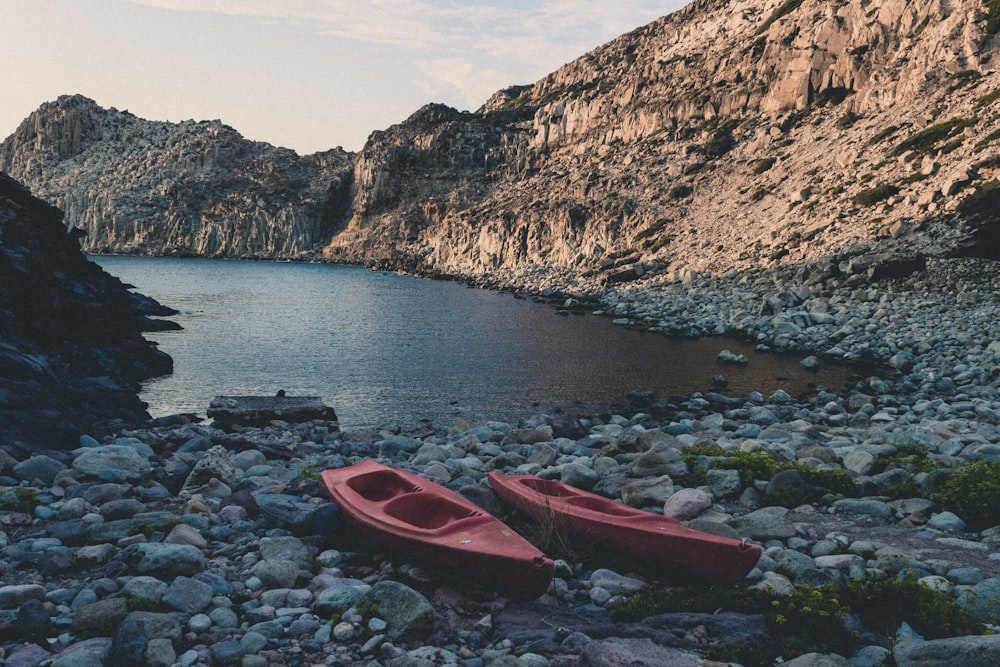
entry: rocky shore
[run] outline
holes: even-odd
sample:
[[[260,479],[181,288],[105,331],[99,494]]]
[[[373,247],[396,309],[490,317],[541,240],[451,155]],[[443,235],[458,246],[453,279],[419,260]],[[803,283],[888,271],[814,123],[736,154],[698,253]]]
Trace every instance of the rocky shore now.
[[[412,666],[703,665],[741,655],[742,664],[873,665],[998,664],[1000,639],[985,632],[1000,612],[1000,533],[990,504],[996,481],[972,478],[963,504],[962,477],[1000,458],[1000,359],[995,264],[967,260],[937,260],[909,278],[854,286],[778,277],[639,285],[606,294],[603,310],[619,319],[692,333],[739,331],[774,349],[798,349],[819,363],[846,358],[870,364],[849,386],[819,388],[813,396],[696,394],[673,402],[636,390],[620,415],[539,414],[505,423],[401,424],[366,431],[323,420],[221,429],[182,415],[81,439],[78,450],[3,459],[1,615],[4,665],[375,665]],[[648,572],[601,551],[553,542],[543,547],[559,560],[554,582],[542,599],[529,603],[511,601],[359,539],[325,495],[316,473],[369,458],[414,471],[474,499],[538,542],[546,536],[501,505],[485,484],[486,472],[497,469],[535,473],[675,517],[703,530],[746,538],[765,546],[764,556],[730,599],[772,590],[781,600],[854,582],[918,582],[974,619],[978,631],[936,635],[906,609],[891,628],[876,627],[858,610],[822,619],[830,636],[844,624],[855,633],[850,653],[806,646],[792,653],[768,609],[650,610],[623,616],[632,594],[656,580],[671,586],[669,573]],[[813,612],[799,606],[798,621]]]

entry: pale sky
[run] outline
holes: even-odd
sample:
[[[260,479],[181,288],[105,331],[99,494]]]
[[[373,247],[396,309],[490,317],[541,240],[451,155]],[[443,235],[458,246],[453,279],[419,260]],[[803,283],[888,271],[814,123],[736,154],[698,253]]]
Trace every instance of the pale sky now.
[[[248,138],[294,149],[303,154],[338,147],[359,151],[370,133],[400,122],[427,102],[439,102],[463,110],[477,110],[493,92],[514,84],[529,84],[613,38],[681,8],[690,0],[189,0],[0,0],[0,18],[4,26],[0,47],[0,139],[7,137],[38,105],[64,94],[83,94],[104,107],[114,107],[151,120],[171,121],[220,119]]]

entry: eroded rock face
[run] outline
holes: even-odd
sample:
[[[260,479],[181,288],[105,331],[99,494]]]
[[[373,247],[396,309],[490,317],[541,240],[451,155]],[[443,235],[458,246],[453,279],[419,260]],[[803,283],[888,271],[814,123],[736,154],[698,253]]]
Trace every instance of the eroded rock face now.
[[[931,1],[869,0],[780,2],[776,0],[696,0],[684,9],[616,39],[529,86],[500,92],[474,114],[419,115],[371,138],[356,166],[356,203],[348,229],[334,237],[326,253],[332,258],[386,263],[505,284],[530,283],[540,272],[548,277],[537,286],[568,284],[592,274],[633,280],[657,273],[679,280],[692,275],[781,265],[822,257],[881,251],[909,257],[946,252],[984,253],[982,239],[995,238],[961,203],[997,180],[997,164],[986,155],[1000,126],[997,104],[988,96],[1000,87],[1000,76],[992,68],[999,42],[987,32],[986,5],[978,0]]]
[[[43,106],[0,146],[0,165],[66,209],[68,221],[88,231],[88,250],[237,256],[308,257],[324,245],[327,259],[463,277],[484,284],[533,289],[614,284],[659,276],[670,281],[828,259],[831,266],[857,254],[913,258],[952,253],[994,257],[997,234],[991,211],[1000,165],[990,154],[1000,145],[1000,74],[993,68],[1000,42],[989,31],[987,4],[980,0],[842,0],[696,0],[681,10],[619,37],[532,84],[499,91],[473,114],[429,104],[398,125],[374,133],[356,157],[337,150],[306,157],[242,139],[230,128],[215,122],[151,123],[74,96]]]
[[[35,110],[0,147],[0,169],[29,185],[38,196],[65,210],[67,226],[84,229],[86,251],[162,255],[285,258],[308,258],[327,241],[344,214],[351,178],[351,155],[340,148],[307,156],[263,143],[249,141],[219,121],[168,123],[143,120],[125,111],[100,108],[93,100],[78,95],[62,97]]]
[[[142,332],[158,326],[145,315],[172,313],[147,298],[130,293],[121,282],[87,260],[79,248],[78,234],[67,232],[59,210],[33,197],[27,189],[0,173],[0,445],[16,443],[48,448],[75,447],[81,433],[92,431],[96,421],[119,419],[136,422],[149,418],[137,396],[138,381],[172,371],[172,360],[142,337]]]

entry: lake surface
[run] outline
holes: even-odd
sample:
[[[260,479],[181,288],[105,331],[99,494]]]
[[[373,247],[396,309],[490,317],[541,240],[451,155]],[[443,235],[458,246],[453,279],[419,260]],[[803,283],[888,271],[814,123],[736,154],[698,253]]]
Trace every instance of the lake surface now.
[[[94,257],[95,262],[139,291],[181,312],[173,318],[184,330],[146,334],[174,359],[175,373],[145,383],[141,396],[153,417],[190,411],[202,415],[216,395],[273,395],[281,388],[291,395],[316,395],[336,410],[343,427],[359,427],[426,418],[443,421],[497,419],[509,421],[542,408],[567,407],[584,414],[601,412],[624,400],[630,390],[646,387],[665,397],[706,390],[713,376],[721,373],[729,380],[728,395],[743,395],[755,390],[768,395],[780,387],[793,394],[808,390],[810,382],[838,390],[846,372],[826,365],[820,374],[806,372],[798,365],[799,357],[755,353],[751,346],[729,339],[678,340],[616,326],[608,318],[590,315],[558,315],[552,306],[507,294],[347,266],[172,258]],[[751,362],[745,367],[719,366],[714,359],[722,348],[746,354]]]

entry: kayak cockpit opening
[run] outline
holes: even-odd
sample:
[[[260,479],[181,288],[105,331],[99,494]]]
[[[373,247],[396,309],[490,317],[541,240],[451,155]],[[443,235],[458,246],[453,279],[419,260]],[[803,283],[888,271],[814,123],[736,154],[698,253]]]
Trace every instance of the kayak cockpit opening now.
[[[383,508],[384,514],[415,527],[426,530],[433,530],[452,524],[457,521],[474,517],[483,517],[485,514],[449,500],[435,493],[427,491],[422,491],[402,495],[387,502]]]
[[[352,477],[346,481],[346,485],[352,490],[370,502],[379,502],[388,500],[400,495],[419,492],[423,489],[405,479],[391,470],[377,470]]]

